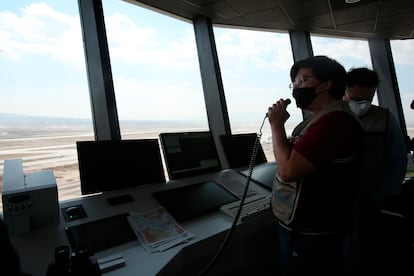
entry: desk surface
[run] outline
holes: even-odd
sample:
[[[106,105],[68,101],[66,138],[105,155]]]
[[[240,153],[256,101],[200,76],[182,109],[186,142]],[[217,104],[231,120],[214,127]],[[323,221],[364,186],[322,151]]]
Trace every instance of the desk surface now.
[[[66,223],[61,212],[59,225],[50,226],[17,236],[11,237],[20,256],[23,271],[36,276],[44,276],[49,263],[54,259],[54,248],[61,245],[70,245],[64,228],[127,212],[141,212],[161,206],[152,196],[153,192],[191,184],[213,179],[219,183],[227,181],[240,181],[243,185],[246,179],[234,170],[226,170],[219,173],[206,175],[202,177],[184,179],[179,181],[141,186],[131,189],[118,191],[61,202],[60,208],[81,204],[87,213],[87,217]],[[169,249],[163,252],[149,253],[141,246],[138,240],[133,241],[96,253],[95,257],[100,258],[115,254],[122,254],[126,262],[125,266],[104,274],[107,275],[176,275],[176,272],[181,270],[183,266],[202,258],[210,251],[212,253],[217,250],[225,234],[232,224],[232,218],[218,211],[180,224],[189,232],[194,234],[194,238],[188,242]],[[240,239],[275,223],[270,214],[253,218],[254,221],[247,221],[238,226],[236,231]],[[130,202],[114,206],[109,205],[106,199],[115,196],[129,193],[135,200]],[[250,183],[251,187],[258,192],[264,194],[270,193],[256,184]],[[261,251],[263,251],[263,244],[259,245]]]

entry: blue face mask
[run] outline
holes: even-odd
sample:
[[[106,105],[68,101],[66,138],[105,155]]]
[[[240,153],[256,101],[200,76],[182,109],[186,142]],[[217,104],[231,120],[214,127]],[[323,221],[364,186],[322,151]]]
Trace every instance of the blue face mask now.
[[[316,92],[315,94],[315,88],[319,85],[315,85],[317,86],[311,87],[310,87],[293,88],[292,96],[293,96],[296,102],[297,107],[302,109],[306,109],[313,101],[317,96]]]

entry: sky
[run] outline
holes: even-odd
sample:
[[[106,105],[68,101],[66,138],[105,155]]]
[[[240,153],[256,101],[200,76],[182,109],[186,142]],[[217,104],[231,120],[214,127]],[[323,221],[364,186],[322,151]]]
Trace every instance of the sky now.
[[[0,2],[0,112],[45,116],[76,118],[91,118],[91,113],[80,22],[77,1],[59,0],[35,1],[16,0]],[[206,120],[206,116],[193,27],[190,23],[179,20],[118,0],[102,0],[103,4],[113,78],[119,118],[127,120]],[[259,124],[268,107],[277,99],[291,97],[288,72],[293,61],[290,48],[288,34],[231,29],[213,27],[229,115],[231,121],[249,121]],[[340,61],[346,69],[359,66],[371,67],[367,42],[358,40],[312,37],[314,54],[325,54]],[[410,80],[414,71],[414,41],[395,41],[391,42],[406,122],[414,125],[414,111],[408,109],[414,94]],[[293,104],[288,107],[293,122],[300,120],[300,112]]]

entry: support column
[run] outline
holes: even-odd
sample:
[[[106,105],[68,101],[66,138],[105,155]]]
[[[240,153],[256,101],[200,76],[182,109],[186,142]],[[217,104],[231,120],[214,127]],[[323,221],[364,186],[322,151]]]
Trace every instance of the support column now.
[[[295,62],[313,56],[313,51],[309,32],[301,31],[289,31],[290,41],[291,41],[291,45],[293,56]]]
[[[310,33],[305,31],[294,31],[290,30],[289,33],[294,61],[295,62],[308,58],[312,56],[313,56],[313,51],[310,37]],[[302,111],[303,118],[308,118],[311,114],[309,111],[303,110]]]
[[[226,103],[217,53],[216,48],[211,20],[205,17],[198,17],[193,19],[196,43],[198,52],[199,63],[203,88],[209,126],[215,140],[222,164],[225,169],[227,166],[227,162],[222,149],[219,139],[219,135],[227,134],[231,134],[231,131]]]
[[[401,128],[403,135],[407,136],[406,124],[405,122],[397,79],[395,69],[390,43],[389,39],[368,39],[369,47],[373,68],[377,73],[380,80],[377,92],[379,105],[383,107],[388,108],[395,117]]]
[[[120,140],[121,138],[112,76],[106,33],[102,5],[101,0],[78,0],[83,38],[86,64],[87,68],[93,124],[94,128],[95,140]]]

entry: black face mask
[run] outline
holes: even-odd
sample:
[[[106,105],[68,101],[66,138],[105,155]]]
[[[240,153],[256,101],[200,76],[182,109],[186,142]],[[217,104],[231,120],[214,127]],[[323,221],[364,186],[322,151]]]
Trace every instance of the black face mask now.
[[[293,96],[296,102],[297,107],[302,109],[306,109],[310,104],[317,96],[316,92],[315,94],[315,88],[318,86],[314,86],[314,87],[293,88],[292,96]]]

